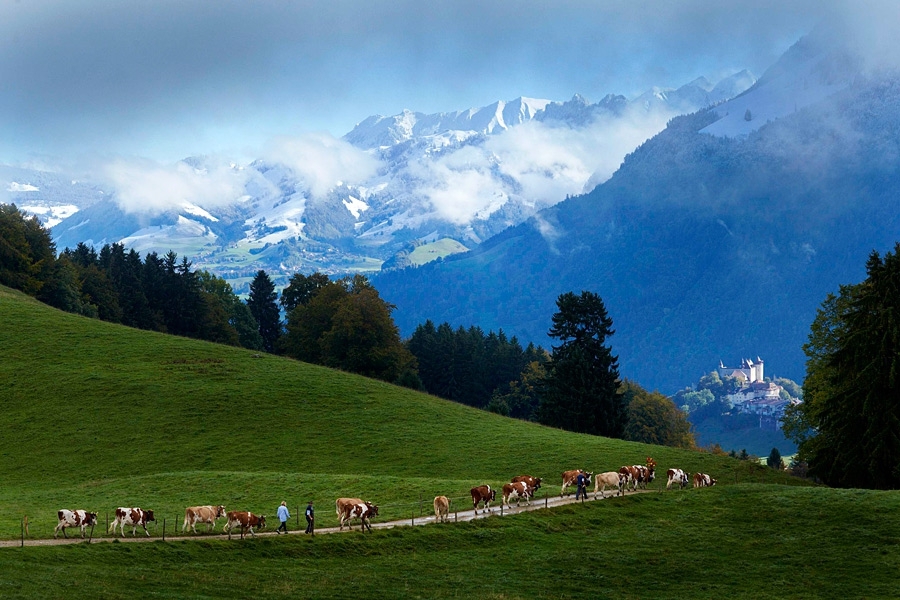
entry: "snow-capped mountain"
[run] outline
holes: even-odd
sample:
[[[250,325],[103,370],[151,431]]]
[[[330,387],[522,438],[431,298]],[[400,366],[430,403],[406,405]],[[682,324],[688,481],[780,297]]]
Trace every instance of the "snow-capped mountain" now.
[[[369,116],[340,140],[313,136],[282,140],[257,161],[245,166],[230,165],[209,157],[194,157],[172,166],[116,163],[105,170],[106,190],[92,189],[93,197],[52,229],[59,248],[85,243],[122,242],[141,251],[175,251],[194,260],[195,264],[239,281],[264,267],[279,281],[299,269],[333,272],[377,270],[383,261],[412,246],[451,237],[469,248],[571,195],[584,193],[610,177],[626,154],[660,130],[671,117],[720,103],[754,84],[753,75],[743,71],[714,84],[702,78],[676,89],[654,89],[633,99],[611,94],[594,103],[578,95],[565,102],[522,98],[456,112],[429,114],[405,111],[393,116]],[[5,185],[32,185],[21,175]],[[37,214],[42,206],[31,201],[28,208]],[[26,192],[16,192],[12,200],[19,203]]]

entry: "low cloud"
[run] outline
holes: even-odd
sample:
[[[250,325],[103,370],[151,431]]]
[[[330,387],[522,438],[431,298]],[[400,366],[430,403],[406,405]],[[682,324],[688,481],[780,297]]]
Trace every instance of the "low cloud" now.
[[[359,184],[376,175],[380,166],[380,161],[371,155],[327,133],[311,133],[296,137],[279,137],[270,142],[265,151],[265,159],[287,166],[296,176],[304,181],[313,197],[323,197],[340,182],[351,184]]]
[[[632,107],[622,116],[602,116],[585,128],[573,128],[561,123],[531,121],[490,137],[481,146],[467,146],[436,158],[427,158],[408,166],[408,175],[420,182],[414,192],[428,201],[436,215],[458,225],[465,225],[477,219],[484,219],[497,210],[512,196],[537,209],[554,205],[569,195],[576,195],[588,191],[611,176],[620,165],[626,155],[643,142],[663,129],[674,113],[668,110],[656,109],[648,111],[640,107]]]
[[[231,204],[243,196],[247,177],[245,172],[227,163],[210,161],[201,168],[182,162],[167,165],[144,159],[130,159],[120,158],[107,163],[101,169],[102,177],[110,183],[116,191],[114,198],[124,212],[157,214],[172,209],[178,209],[188,202],[208,209]]]

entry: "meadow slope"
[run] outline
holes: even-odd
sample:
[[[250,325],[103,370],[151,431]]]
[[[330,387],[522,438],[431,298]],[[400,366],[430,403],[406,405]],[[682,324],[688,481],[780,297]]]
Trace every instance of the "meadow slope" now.
[[[337,496],[361,496],[382,504],[384,518],[405,517],[439,493],[462,499],[473,484],[499,485],[521,472],[544,477],[550,494],[564,469],[581,467],[601,471],[641,462],[651,454],[663,469],[674,464],[686,470],[711,472],[723,482],[790,481],[763,468],[723,457],[570,433],[506,418],[374,380],[287,359],[209,343],[128,328],[57,311],[6,288],[0,289],[0,313],[5,317],[0,333],[0,401],[2,405],[0,458],[0,538],[19,536],[21,517],[28,514],[33,537],[50,535],[58,508],[86,508],[103,514],[119,506],[142,506],[174,520],[187,505],[212,503],[271,514],[282,498],[293,508],[313,498],[325,510]]]

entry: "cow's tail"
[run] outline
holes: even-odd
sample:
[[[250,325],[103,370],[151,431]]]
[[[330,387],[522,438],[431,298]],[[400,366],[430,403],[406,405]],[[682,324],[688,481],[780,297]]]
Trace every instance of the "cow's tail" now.
[[[115,519],[110,525],[110,526],[107,532],[108,533],[114,532],[118,523],[118,519]]]

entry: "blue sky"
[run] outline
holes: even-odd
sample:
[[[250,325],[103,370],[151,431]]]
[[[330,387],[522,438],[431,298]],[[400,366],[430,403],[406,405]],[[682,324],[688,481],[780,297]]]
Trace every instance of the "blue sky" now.
[[[828,11],[850,3],[770,0],[708,2],[699,0],[545,1],[414,1],[158,0],[151,2],[108,0],[0,0],[0,163],[17,164],[94,156],[126,155],[170,162],[190,155],[215,153],[250,159],[272,137],[319,131],[341,136],[370,114],[394,114],[405,108],[425,112],[460,110],[520,96],[564,100],[578,92],[594,102],[610,92],[634,96],[653,86],[678,86],[702,75],[714,80],[746,67],[758,75]]]

